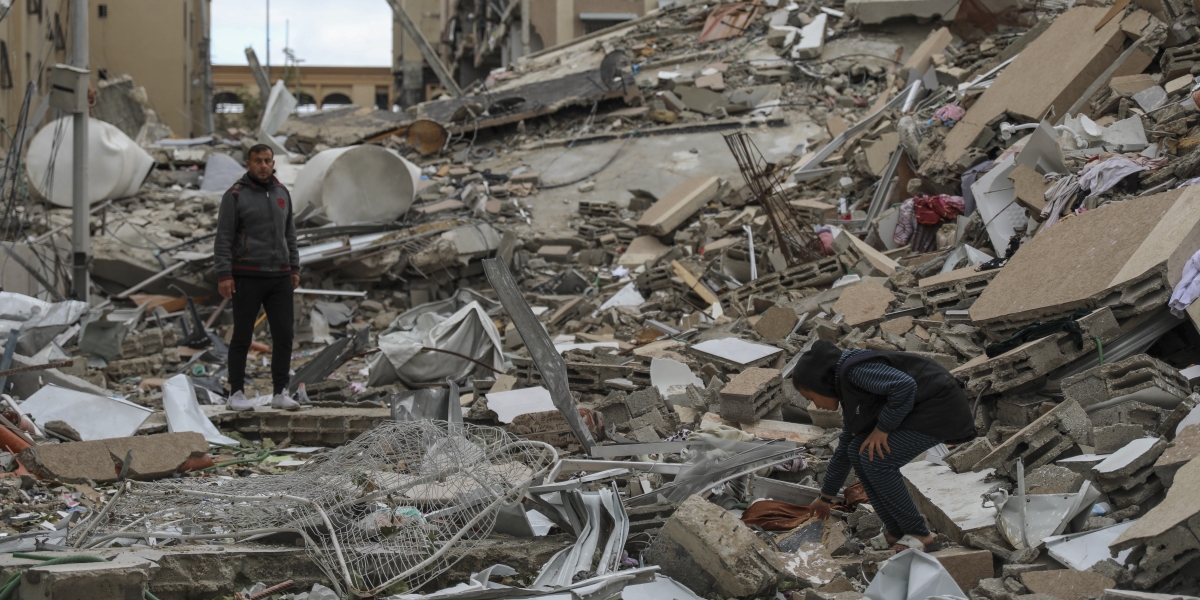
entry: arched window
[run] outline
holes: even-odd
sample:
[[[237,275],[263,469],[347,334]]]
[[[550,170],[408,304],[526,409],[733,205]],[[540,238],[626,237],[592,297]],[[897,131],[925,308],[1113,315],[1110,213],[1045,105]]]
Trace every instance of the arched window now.
[[[232,113],[239,114],[244,111],[244,106],[241,100],[236,93],[230,92],[220,92],[214,96],[213,105],[216,113]]]
[[[346,95],[341,93],[333,93],[326,95],[322,102],[321,107],[324,108],[329,108],[339,106],[351,105],[352,103],[351,99]]]
[[[297,102],[296,113],[310,113],[317,110],[317,104],[315,98],[310,94],[303,92],[298,92],[296,95]]]

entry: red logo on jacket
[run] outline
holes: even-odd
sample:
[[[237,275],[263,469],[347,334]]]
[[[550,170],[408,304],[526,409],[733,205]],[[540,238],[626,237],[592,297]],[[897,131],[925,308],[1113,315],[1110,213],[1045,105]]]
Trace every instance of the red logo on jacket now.
[[[284,198],[280,197],[276,199],[280,208],[281,209],[285,209],[285,203]]]

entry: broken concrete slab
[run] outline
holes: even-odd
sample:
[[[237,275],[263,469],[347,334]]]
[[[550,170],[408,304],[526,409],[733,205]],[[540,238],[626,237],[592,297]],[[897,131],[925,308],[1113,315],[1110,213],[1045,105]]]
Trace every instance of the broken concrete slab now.
[[[22,598],[41,600],[65,600],[71,598],[113,598],[136,599],[145,597],[150,584],[150,572],[156,565],[145,558],[127,562],[92,562],[72,564],[57,564],[30,568],[21,574],[20,593]]]
[[[919,73],[925,73],[932,65],[933,57],[942,53],[950,44],[953,40],[953,36],[947,27],[940,27],[930,33],[905,61],[903,70],[914,69]],[[973,589],[974,586],[962,588],[966,590]]]
[[[798,317],[793,309],[780,306],[774,306],[766,310],[754,325],[754,330],[768,340],[775,341],[787,338],[798,322]]]
[[[1120,19],[1113,19],[1097,30],[1095,26],[1109,9],[1102,7],[1076,6],[1062,14],[1050,24],[1049,28],[1026,46],[971,107],[961,121],[947,133],[943,148],[922,167],[922,173],[929,173],[958,163],[993,120],[1007,114],[1019,122],[1036,122],[1051,110],[1056,114],[1064,114],[1094,80],[1119,57],[1126,36],[1121,30]],[[1139,70],[1130,72],[1118,71],[1115,75],[1136,74]],[[972,165],[958,166],[959,173]]]
[[[916,504],[933,528],[945,534],[958,543],[963,544],[967,534],[985,535],[996,535],[996,513],[994,507],[984,507],[980,499],[986,493],[992,490],[994,484],[990,481],[994,471],[989,468],[978,472],[955,473],[948,467],[923,461],[916,461],[903,466],[900,470]]]
[[[772,389],[778,386],[781,379],[779,370],[767,368],[749,368],[733,377],[729,383],[723,387],[720,393],[721,402],[720,411],[721,418],[741,423],[752,423],[759,420],[772,409],[784,402],[784,395],[772,393]]]
[[[1107,589],[1117,585],[1114,580],[1099,574],[1087,571],[1078,571],[1066,569],[1057,569],[1024,573],[1020,575],[1020,580],[1030,592],[1045,595],[1062,600],[1076,600],[1080,598],[1092,598],[1098,596]]]
[[[1112,310],[1104,307],[1077,320],[1083,332],[1083,345],[1077,345],[1066,332],[1058,333],[1032,341],[991,359],[984,354],[951,371],[956,377],[968,379],[967,390],[969,394],[978,394],[986,390],[990,393],[1004,392],[1039,380],[1058,368],[1095,351],[1097,338],[1103,343],[1108,343],[1120,335],[1121,331]]]
[[[1031,470],[1051,462],[1067,451],[1078,445],[1091,445],[1091,424],[1085,411],[1075,401],[1064,401],[1038,420],[1022,429],[1004,442],[986,457],[973,466],[973,470],[977,472],[994,468],[998,473],[1015,479],[1016,473],[1015,467],[1017,458],[1024,458],[1024,469]]]
[[[828,15],[820,12],[811,22],[800,29],[799,34],[799,41],[792,47],[791,54],[793,59],[806,60],[819,58],[824,48]]]
[[[206,458],[210,446],[202,434],[191,432],[180,432],[89,441],[33,446],[22,451],[19,456],[21,463],[37,476],[68,483],[108,483],[118,481],[127,457],[132,457],[125,476],[137,480],[151,480],[169,477],[191,460]]]
[[[720,187],[720,179],[715,176],[702,176],[688,179],[663,196],[643,213],[637,224],[639,232],[645,235],[662,236],[673,231],[715,197]]]
[[[1200,190],[1194,186],[1115,204],[1058,223],[1034,237],[1000,270],[968,311],[974,325],[986,327],[989,337],[998,340],[1029,323],[1066,316],[1078,308],[1110,307],[1117,319],[1125,319],[1162,306],[1170,297],[1169,273],[1180,273],[1187,258],[1174,256],[1200,223]]]
[[[974,267],[966,267],[921,279],[918,286],[922,302],[931,313],[953,309],[980,296],[1000,270],[976,271]]]
[[[1111,455],[1093,468],[1097,485],[1102,491],[1110,493],[1120,490],[1127,490],[1146,481],[1148,477],[1153,477],[1153,465],[1166,448],[1167,443],[1159,437],[1145,437],[1133,441]]]
[[[616,262],[621,266],[636,267],[657,259],[671,250],[654,236],[641,236],[633,239]]]
[[[1145,544],[1152,539],[1165,534],[1174,528],[1185,524],[1200,511],[1200,505],[1195,500],[1200,494],[1200,459],[1193,459],[1177,471],[1171,488],[1167,490],[1165,499],[1136,521],[1134,525],[1117,537],[1109,546],[1112,550],[1123,550]]]
[[[691,86],[677,86],[673,90],[680,100],[689,110],[706,115],[711,115],[722,109],[728,108],[729,104],[724,95],[710,90]]]
[[[994,577],[993,555],[990,551],[961,547],[944,549],[932,552],[928,555],[938,560],[962,590],[971,590],[976,588],[981,580]]]
[[[778,577],[774,564],[778,564],[779,558],[752,530],[731,513],[695,494],[683,502],[666,523],[647,551],[646,563],[660,566],[661,573],[686,584],[692,591],[702,595],[717,593],[724,596],[746,597],[761,593],[776,583]]]
[[[1094,410],[1124,401],[1136,401],[1171,410],[1190,394],[1190,383],[1178,370],[1162,361],[1144,354],[1137,354],[1117,361],[1092,368],[1062,380],[1060,385],[1066,398],[1078,401],[1082,407]]]
[[[1183,429],[1168,446],[1154,464],[1155,473],[1163,483],[1164,487],[1171,488],[1177,471],[1200,454],[1200,425],[1191,425]]]
[[[860,283],[849,286],[833,306],[833,310],[844,315],[846,325],[850,327],[864,327],[881,322],[890,304],[896,301],[895,295],[876,280],[866,280]]]
[[[1045,193],[1052,184],[1045,182],[1043,175],[1027,165],[1018,165],[1007,177],[1014,182],[1016,202],[1023,207],[1030,211],[1031,215],[1038,219],[1046,204]]]

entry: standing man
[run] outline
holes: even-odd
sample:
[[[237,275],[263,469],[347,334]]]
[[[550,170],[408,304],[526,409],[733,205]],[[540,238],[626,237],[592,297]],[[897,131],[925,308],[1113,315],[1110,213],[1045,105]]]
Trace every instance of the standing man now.
[[[220,205],[214,249],[215,265],[220,296],[232,300],[234,327],[227,361],[229,382],[232,393],[229,399],[230,409],[241,411],[254,410],[244,393],[246,361],[260,307],[265,310],[273,342],[271,368],[274,393],[270,406],[278,409],[297,410],[300,405],[287,394],[293,338],[293,290],[299,286],[299,259],[291,198],[285,187],[275,178],[273,151],[268,145],[258,144],[247,151],[247,173],[224,194]]]

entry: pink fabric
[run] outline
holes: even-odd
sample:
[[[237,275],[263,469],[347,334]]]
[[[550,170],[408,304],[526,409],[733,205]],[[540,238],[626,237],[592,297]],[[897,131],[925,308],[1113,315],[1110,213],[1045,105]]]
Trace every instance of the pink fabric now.
[[[938,109],[935,113],[934,117],[938,120],[944,123],[950,121],[956,122],[960,121],[967,111],[964,108],[956,104],[948,104]]]
[[[893,242],[898,246],[903,246],[908,244],[916,228],[916,222],[914,216],[914,210],[913,206],[914,200],[910,198],[902,203],[899,209],[898,221],[893,236]]]

